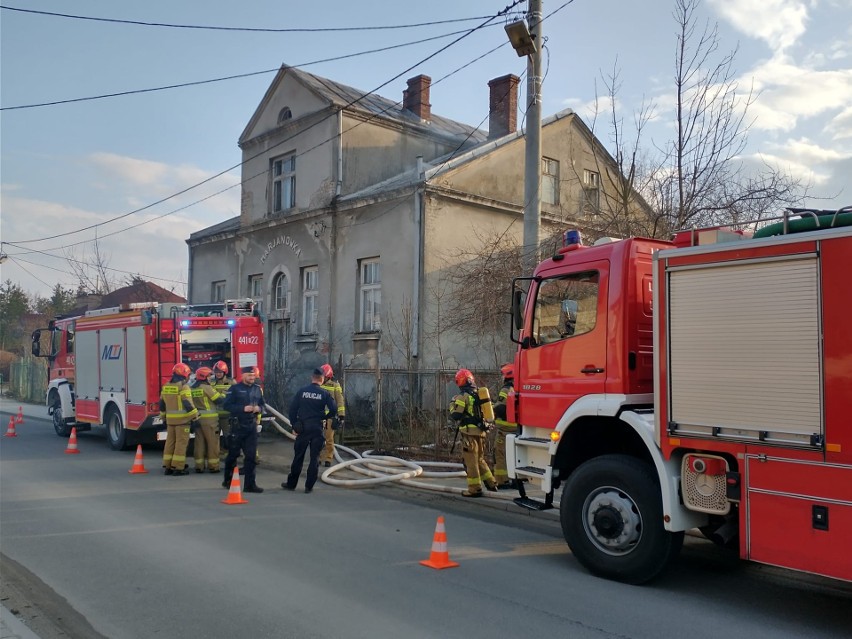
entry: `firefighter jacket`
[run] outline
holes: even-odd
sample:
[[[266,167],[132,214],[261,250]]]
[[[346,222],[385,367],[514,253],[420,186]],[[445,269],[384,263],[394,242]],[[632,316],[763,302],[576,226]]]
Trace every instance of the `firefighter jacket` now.
[[[485,423],[482,418],[479,406],[479,401],[476,395],[476,387],[472,385],[467,385],[460,388],[462,392],[454,397],[450,407],[450,417],[458,424],[458,428],[461,434],[476,437],[484,437],[486,433]]]
[[[333,398],[337,406],[337,415],[339,419],[345,416],[345,410],[344,399],[341,386],[335,379],[328,379],[320,386],[329,393]]]
[[[236,419],[239,428],[243,430],[250,430],[254,433],[257,423],[257,414],[243,411],[246,406],[257,405],[263,410],[265,402],[261,388],[256,384],[248,384],[241,382],[231,386],[227,392],[223,406],[229,412],[232,419]]]
[[[202,425],[216,427],[218,423],[219,412],[216,405],[222,405],[225,396],[219,392],[207,381],[196,381],[191,390],[192,398],[193,402],[199,413],[199,419]]]
[[[212,385],[214,389],[224,397],[227,393],[231,386],[235,384],[235,381],[230,377],[225,374],[221,380],[214,377]],[[220,406],[218,413],[220,417],[229,417],[230,413],[222,407]]]
[[[171,380],[163,386],[160,399],[160,416],[168,426],[188,425],[198,417],[198,412],[192,400],[191,390],[185,379],[173,375]]]
[[[498,393],[497,397],[497,401],[494,406],[495,420],[495,424],[500,431],[507,432],[515,432],[517,424],[507,420],[507,415],[506,406],[509,394],[514,391],[512,380],[504,380],[504,384]]]

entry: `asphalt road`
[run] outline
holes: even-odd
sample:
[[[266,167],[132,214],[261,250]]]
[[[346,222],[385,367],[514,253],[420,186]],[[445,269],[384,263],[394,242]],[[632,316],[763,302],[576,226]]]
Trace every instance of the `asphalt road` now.
[[[178,478],[161,476],[155,450],[146,450],[147,475],[130,475],[134,452],[111,452],[101,432],[80,434],[81,455],[64,455],[67,440],[56,437],[48,420],[28,417],[15,438],[0,438],[0,547],[4,605],[30,615],[27,623],[44,639],[186,637],[403,637],[550,637],[713,638],[844,637],[852,630],[852,586],[744,563],[692,537],[676,565],[660,580],[639,588],[593,578],[572,559],[554,520],[518,515],[447,496],[399,488],[345,489],[319,484],[312,495],[279,490],[282,473],[262,468],[264,495],[246,495],[249,505],[222,505],[221,475],[192,475]],[[460,567],[438,571],[419,565],[430,553],[437,516],[445,515],[449,555]]]

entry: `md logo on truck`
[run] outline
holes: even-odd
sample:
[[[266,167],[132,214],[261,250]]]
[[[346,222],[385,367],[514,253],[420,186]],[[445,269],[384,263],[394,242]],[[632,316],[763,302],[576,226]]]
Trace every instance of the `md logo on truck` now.
[[[121,358],[122,350],[122,346],[118,344],[108,345],[104,346],[102,354],[102,360],[118,360]]]

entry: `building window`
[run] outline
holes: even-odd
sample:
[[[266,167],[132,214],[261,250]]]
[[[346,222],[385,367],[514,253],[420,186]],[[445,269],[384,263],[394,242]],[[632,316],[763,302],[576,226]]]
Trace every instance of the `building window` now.
[[[289,107],[285,106],[279,111],[278,118],[278,125],[292,118],[292,113]]]
[[[541,201],[546,204],[555,205],[559,205],[559,161],[547,158],[542,158],[541,177]]]
[[[225,297],[225,281],[216,281],[212,283],[211,294],[211,302],[220,302],[224,301]]]
[[[313,334],[317,333],[317,307],[318,285],[318,268],[314,266],[303,269],[302,276],[302,334]]]
[[[259,274],[254,275],[249,275],[249,296],[256,299],[262,298],[263,294],[263,276]]]
[[[584,208],[587,212],[596,213],[600,207],[600,177],[598,172],[588,170],[584,170],[583,177],[583,202]]]
[[[371,258],[360,261],[360,328],[361,332],[379,331],[381,327],[381,266],[378,258]]]
[[[274,280],[273,299],[273,310],[283,312],[288,310],[288,304],[289,290],[287,278],[284,273],[279,273]]]
[[[295,199],[296,177],[295,173],[296,163],[296,158],[295,153],[287,156],[272,160],[273,197],[272,208],[273,213],[288,210],[295,207]]]

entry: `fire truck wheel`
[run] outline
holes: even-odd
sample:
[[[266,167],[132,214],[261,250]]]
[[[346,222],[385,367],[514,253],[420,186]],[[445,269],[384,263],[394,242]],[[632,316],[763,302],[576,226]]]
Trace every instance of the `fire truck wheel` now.
[[[664,529],[659,485],[652,466],[636,458],[624,455],[605,455],[586,462],[571,475],[563,489],[560,507],[560,518],[564,536],[574,555],[581,564],[596,575],[632,584],[645,583],[660,574],[671,559],[677,555],[683,543],[683,532],[671,533]]]
[[[71,428],[62,415],[62,409],[60,397],[54,397],[51,406],[51,412],[53,424],[56,434],[61,437],[70,437]]]
[[[120,413],[118,409],[113,406],[107,409],[105,420],[105,424],[110,446],[114,450],[126,450],[130,448],[133,443],[128,432],[124,427]]]

